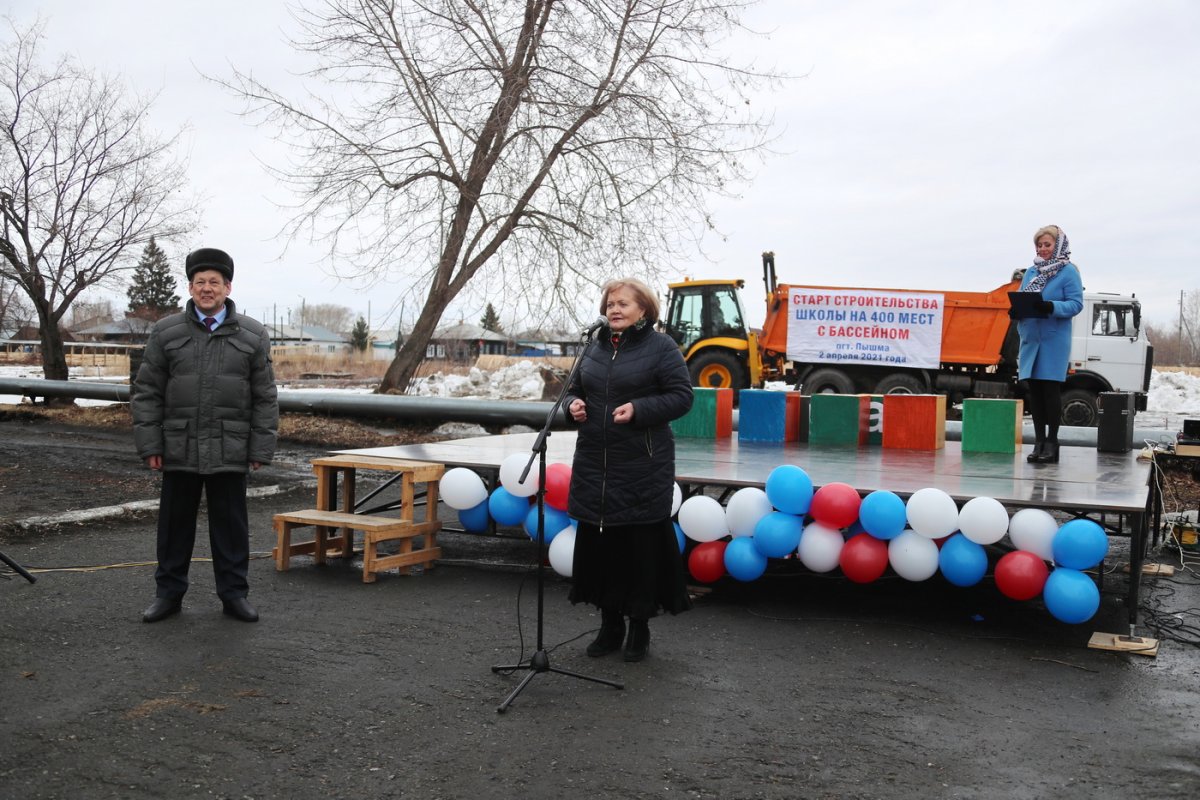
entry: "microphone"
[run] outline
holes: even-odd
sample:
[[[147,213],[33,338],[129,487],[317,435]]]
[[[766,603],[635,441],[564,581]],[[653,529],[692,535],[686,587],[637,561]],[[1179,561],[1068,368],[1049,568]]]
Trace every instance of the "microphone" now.
[[[600,316],[588,327],[584,333],[584,338],[589,338],[598,330],[608,324],[607,318],[603,316]]]

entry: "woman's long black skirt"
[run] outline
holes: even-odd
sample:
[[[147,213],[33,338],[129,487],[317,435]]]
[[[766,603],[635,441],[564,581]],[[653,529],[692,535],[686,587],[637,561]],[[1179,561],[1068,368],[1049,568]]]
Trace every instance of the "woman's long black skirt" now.
[[[569,598],[572,603],[588,603],[603,609],[619,611],[622,615],[647,620],[662,610],[676,614],[691,608],[683,562],[672,523],[668,519],[659,522],[601,528],[594,524],[580,521],[577,529],[573,562],[573,583]]]

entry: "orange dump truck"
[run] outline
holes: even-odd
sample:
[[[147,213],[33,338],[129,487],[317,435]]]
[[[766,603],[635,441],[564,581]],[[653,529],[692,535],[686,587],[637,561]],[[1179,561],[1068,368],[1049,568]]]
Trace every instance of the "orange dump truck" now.
[[[1016,278],[988,292],[938,291],[788,284],[776,282],[773,253],[763,253],[763,278],[766,291],[766,317],[761,331],[747,330],[740,298],[741,280],[684,281],[672,284],[662,328],[679,343],[697,386],[758,387],[769,381],[785,381],[808,393],[945,393],[954,404],[968,397],[1012,397],[1017,391],[1017,337],[1008,315],[1008,293],[1020,285]],[[1088,292],[1082,312],[1074,319],[1071,360],[1064,390],[1063,424],[1095,425],[1099,392],[1116,391],[1135,393],[1139,410],[1144,408],[1154,354],[1141,329],[1140,303],[1133,297]]]

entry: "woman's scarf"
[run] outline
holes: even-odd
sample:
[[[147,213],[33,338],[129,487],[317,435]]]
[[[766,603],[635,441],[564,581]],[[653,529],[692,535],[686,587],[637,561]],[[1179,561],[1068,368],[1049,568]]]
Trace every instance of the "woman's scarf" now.
[[[1033,264],[1037,272],[1029,283],[1021,290],[1028,292],[1039,292],[1043,290],[1047,282],[1051,279],[1069,262],[1070,257],[1069,240],[1060,227],[1054,251],[1050,259],[1044,260],[1034,258]]]

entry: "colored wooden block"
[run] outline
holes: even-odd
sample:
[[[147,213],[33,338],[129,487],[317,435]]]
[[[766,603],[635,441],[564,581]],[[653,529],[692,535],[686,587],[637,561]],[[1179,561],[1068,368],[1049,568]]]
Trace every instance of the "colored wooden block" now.
[[[867,444],[870,408],[870,395],[815,394],[810,396],[809,435],[808,441],[812,444],[851,446],[855,447]]]
[[[924,450],[943,449],[945,442],[946,396],[938,394],[926,395],[891,394],[883,396],[884,417],[887,422],[884,427],[882,444],[884,448]]]
[[[884,395],[870,395],[870,409],[867,444],[872,445],[881,445],[883,432],[883,399]]]
[[[693,405],[687,414],[671,422],[671,426],[676,436],[683,438],[705,438],[710,439],[727,438],[732,435],[733,390],[729,388],[695,388]]]
[[[800,408],[803,395],[794,391],[775,391],[746,389],[739,393],[738,441],[759,442],[798,442],[800,430]]]
[[[998,399],[970,398],[964,400],[962,422],[962,452],[1016,453],[1020,451],[1022,443],[1022,433],[1023,401],[1019,399]]]

